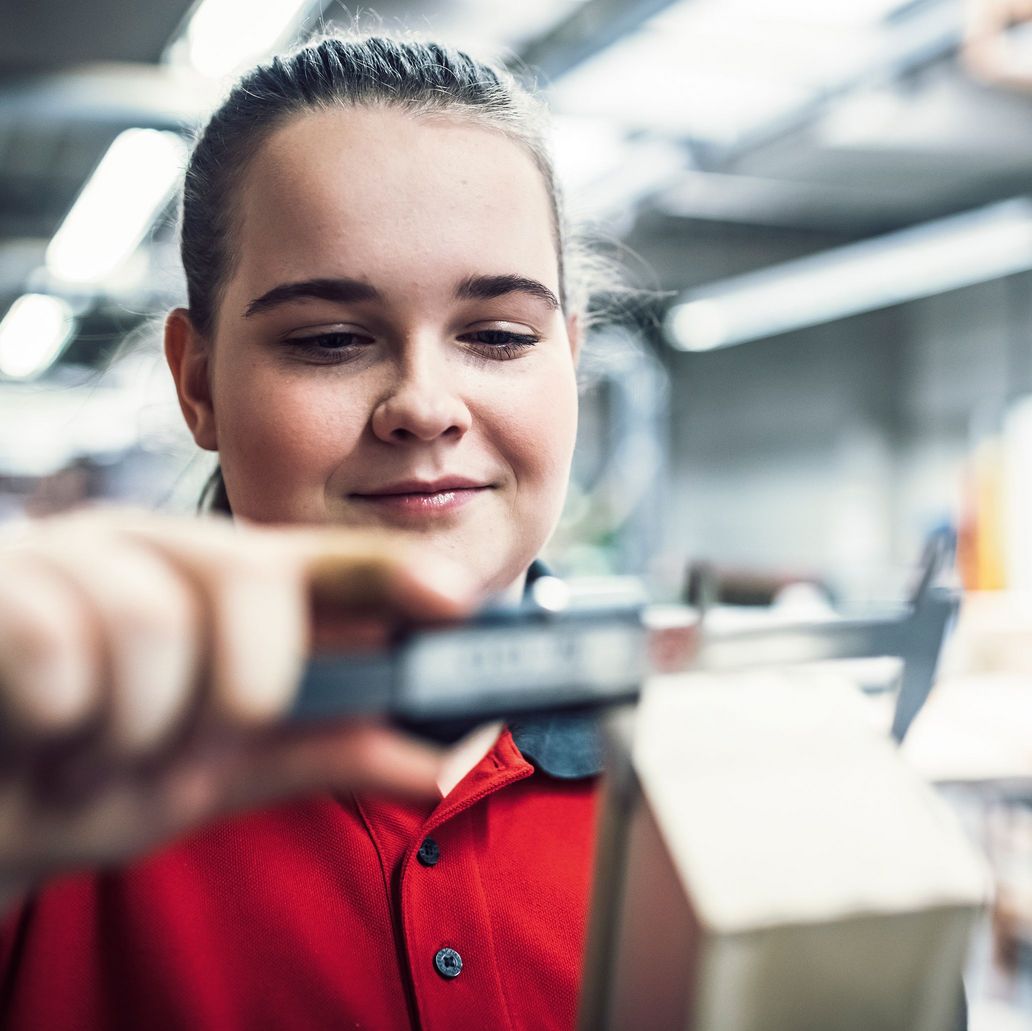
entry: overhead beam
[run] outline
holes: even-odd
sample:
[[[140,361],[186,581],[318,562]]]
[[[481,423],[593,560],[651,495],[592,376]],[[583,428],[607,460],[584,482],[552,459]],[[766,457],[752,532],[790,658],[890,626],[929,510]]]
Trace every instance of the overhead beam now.
[[[518,63],[538,71],[548,80],[555,80],[637,29],[650,18],[673,4],[677,0],[586,0],[565,18],[542,35],[523,47],[519,55]]]

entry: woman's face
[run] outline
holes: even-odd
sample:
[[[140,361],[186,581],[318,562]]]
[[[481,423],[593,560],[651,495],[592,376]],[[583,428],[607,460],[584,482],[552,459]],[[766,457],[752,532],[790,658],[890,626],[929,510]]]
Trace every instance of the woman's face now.
[[[576,431],[575,343],[557,300],[560,288],[549,201],[542,176],[525,150],[502,135],[463,121],[419,119],[397,110],[356,108],[303,115],[276,132],[259,152],[244,178],[234,242],[234,263],[220,307],[214,341],[190,345],[207,365],[206,388],[183,400],[198,444],[218,451],[233,512],[255,521],[381,527],[423,539],[472,570],[485,589],[501,590],[517,582],[553,530],[563,501]]]

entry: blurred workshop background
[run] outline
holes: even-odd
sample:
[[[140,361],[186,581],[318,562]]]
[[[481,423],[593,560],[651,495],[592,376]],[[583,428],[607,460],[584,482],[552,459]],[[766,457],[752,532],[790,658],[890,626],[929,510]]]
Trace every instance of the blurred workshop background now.
[[[339,0],[1,0],[0,19],[0,522],[54,512],[100,497],[190,511],[210,467],[187,437],[160,354],[161,316],[185,295],[176,252],[174,193],[192,131],[238,69],[279,46],[333,28],[408,27],[534,70],[556,115],[555,148],[571,211],[625,268],[625,286],[606,302],[585,363],[582,437],[570,500],[552,557],[566,573],[646,573],[658,597],[683,597],[707,577],[726,601],[766,601],[796,580],[818,585],[823,598],[848,606],[898,598],[930,534],[956,534],[962,583],[972,592],[1032,588],[1032,9],[1024,0],[524,0],[510,5],[460,0],[379,0],[373,16]],[[1032,1009],[1032,811],[1025,803],[1004,809],[1001,838],[1016,913],[1007,947],[1024,953],[1025,980],[996,983],[998,1029]],[[968,654],[1006,654],[1010,671],[1032,668],[1021,633],[1006,646],[971,644]],[[1032,775],[1031,734],[1016,762]],[[1028,629],[997,612],[985,622]]]

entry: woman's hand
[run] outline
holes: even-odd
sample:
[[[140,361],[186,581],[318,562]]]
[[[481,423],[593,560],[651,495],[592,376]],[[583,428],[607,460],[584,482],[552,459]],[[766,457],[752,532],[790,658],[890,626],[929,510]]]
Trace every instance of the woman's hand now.
[[[434,792],[439,759],[433,750],[365,720],[301,730],[277,722],[289,707],[310,646],[345,648],[383,642],[398,622],[458,618],[472,610],[475,594],[457,566],[395,538],[329,528],[262,529],[216,520],[181,519],[103,510],[41,522],[0,538],[0,905],[58,871],[123,860],[222,813],[315,789],[362,787],[417,794]]]

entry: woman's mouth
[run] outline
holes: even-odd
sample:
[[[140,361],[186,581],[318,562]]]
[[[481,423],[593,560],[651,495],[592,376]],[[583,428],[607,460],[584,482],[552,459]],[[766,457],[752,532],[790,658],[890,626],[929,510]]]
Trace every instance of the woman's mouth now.
[[[462,479],[451,479],[433,482],[404,481],[366,492],[355,492],[350,495],[350,500],[388,517],[392,516],[404,519],[418,519],[455,513],[473,501],[481,494],[491,489],[491,485]]]

